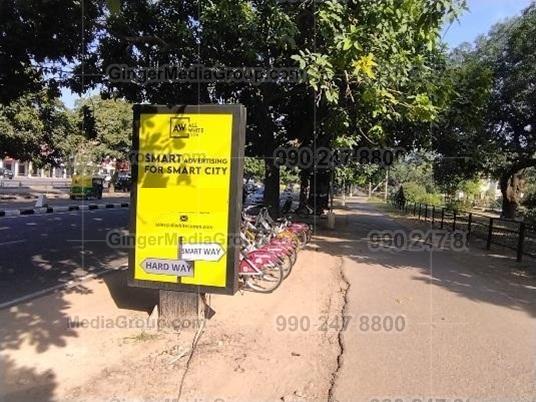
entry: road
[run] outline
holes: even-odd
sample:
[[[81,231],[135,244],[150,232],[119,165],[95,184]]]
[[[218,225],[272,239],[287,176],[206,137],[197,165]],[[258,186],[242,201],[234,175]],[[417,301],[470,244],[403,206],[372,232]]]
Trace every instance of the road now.
[[[0,218],[0,304],[73,280],[107,269],[118,268],[126,263],[126,249],[113,248],[107,245],[106,236],[109,231],[127,229],[129,208],[118,208],[116,209],[101,209],[90,211],[78,211],[40,215],[35,215]]]
[[[371,250],[367,238],[371,230],[406,230],[398,224],[361,200],[354,201],[346,218],[346,226],[336,232],[337,241],[320,240],[320,246],[335,247],[333,253],[343,256],[343,272],[349,285],[344,312],[350,323],[340,336],[342,352],[332,391],[333,401],[438,401],[442,398],[446,401],[536,401],[536,287],[531,279],[507,274],[516,263],[505,261],[501,256],[480,254],[477,249],[465,252],[420,250],[416,251]],[[398,328],[393,326],[398,317]]]

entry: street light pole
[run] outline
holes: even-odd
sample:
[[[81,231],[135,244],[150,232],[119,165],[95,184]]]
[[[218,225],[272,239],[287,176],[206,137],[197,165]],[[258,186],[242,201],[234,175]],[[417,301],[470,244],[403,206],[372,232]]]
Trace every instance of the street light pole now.
[[[384,201],[387,202],[388,196],[388,186],[389,174],[389,170],[390,169],[386,168],[385,180],[384,191]]]

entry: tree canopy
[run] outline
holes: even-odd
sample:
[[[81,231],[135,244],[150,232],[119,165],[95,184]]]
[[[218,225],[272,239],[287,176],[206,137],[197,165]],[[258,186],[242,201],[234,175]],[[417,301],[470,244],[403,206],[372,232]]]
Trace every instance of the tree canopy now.
[[[317,148],[402,146],[410,150],[434,151],[433,171],[435,183],[448,194],[481,174],[500,179],[505,214],[512,217],[520,200],[524,170],[536,165],[535,116],[535,70],[536,6],[532,5],[522,15],[498,25],[472,45],[464,45],[447,56],[440,34],[443,25],[455,19],[466,7],[465,0],[368,0],[283,2],[275,0],[213,0],[201,3],[172,0],[127,2],[119,0],[87,2],[51,0],[39,4],[10,0],[1,3],[2,39],[0,46],[1,79],[0,148],[3,154],[50,163],[73,154],[73,146],[89,147],[96,158],[124,156],[130,142],[131,102],[147,102],[160,104],[241,103],[247,107],[247,155],[264,159],[266,201],[276,206],[281,175],[273,157],[277,146]],[[264,73],[274,69],[306,73],[295,79],[272,78],[258,80],[230,75],[220,80],[150,75],[163,66],[173,66],[179,71],[190,71],[198,67],[226,72],[251,68]],[[66,86],[78,93],[98,89],[102,96],[85,99],[71,113],[57,102],[58,86]],[[326,192],[314,187],[330,180],[331,172],[306,167],[300,175],[303,183],[311,182],[311,195]],[[113,76],[126,68],[134,69],[136,76]],[[64,24],[51,24],[47,21],[59,14]],[[317,180],[304,180],[314,172]],[[352,177],[347,170],[336,175]]]
[[[473,48],[466,45],[452,53],[448,73],[451,86],[449,104],[435,127],[436,147],[440,154],[447,157],[439,168],[437,176],[446,181],[456,182],[480,174],[486,174],[499,179],[503,200],[503,215],[514,218],[523,188],[522,177],[525,169],[536,165],[536,88],[534,84],[536,73],[536,5],[532,4],[520,16],[497,25],[485,36],[480,37]]]
[[[90,142],[93,154],[96,159],[107,157],[122,159],[126,158],[131,147],[132,125],[132,104],[120,99],[103,99],[99,96],[95,96],[79,101],[76,105],[76,111],[78,118],[78,125],[86,140]]]
[[[12,0],[1,0],[0,8],[0,103],[6,104],[25,94],[37,92],[45,88],[53,91],[59,97],[59,87],[62,83],[61,76],[66,73],[70,73],[69,64],[81,59],[84,52],[89,49],[99,27],[97,20],[104,14],[103,1],[54,0],[40,1]]]
[[[65,108],[61,102],[43,89],[38,92],[25,94],[7,105],[0,105],[0,158],[8,156],[24,160],[32,160],[38,165],[50,164],[55,165],[61,162],[62,158],[71,154],[78,145],[80,138],[76,132],[76,119],[73,113]]]

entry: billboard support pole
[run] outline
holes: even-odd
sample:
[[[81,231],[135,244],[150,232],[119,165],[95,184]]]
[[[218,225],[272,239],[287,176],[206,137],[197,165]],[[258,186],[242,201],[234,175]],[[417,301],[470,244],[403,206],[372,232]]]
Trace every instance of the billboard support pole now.
[[[198,319],[199,303],[200,296],[197,293],[181,292],[165,290],[159,290],[159,319],[160,329],[167,328],[178,329],[187,327],[191,328],[195,327],[194,322]],[[192,321],[186,324],[185,321]]]

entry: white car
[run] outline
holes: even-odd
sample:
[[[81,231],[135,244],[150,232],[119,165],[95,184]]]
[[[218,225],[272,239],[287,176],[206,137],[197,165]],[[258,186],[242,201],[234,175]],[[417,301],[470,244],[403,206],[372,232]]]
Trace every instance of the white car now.
[[[246,205],[252,205],[259,204],[263,203],[264,199],[264,188],[261,188],[249,194],[246,199]],[[287,189],[280,193],[280,206],[283,206],[287,200],[289,198],[293,199],[294,194],[291,190]]]
[[[264,189],[260,189],[248,195],[246,199],[246,204],[248,204],[252,205],[262,203],[264,198]]]

